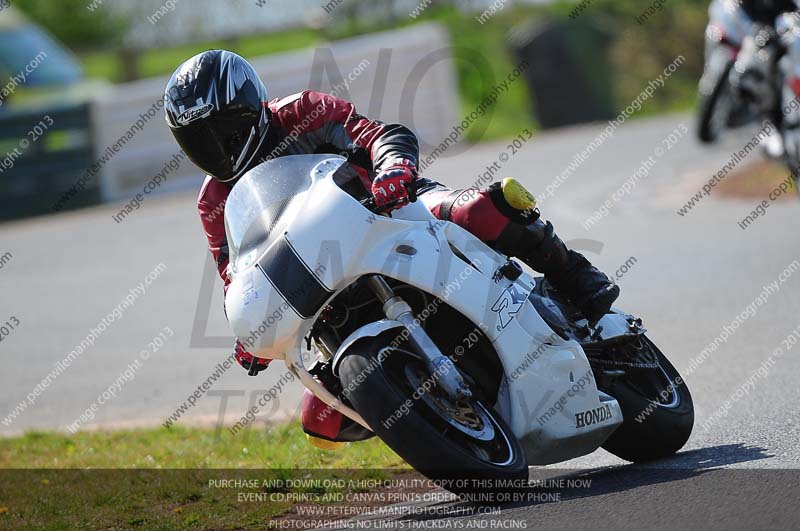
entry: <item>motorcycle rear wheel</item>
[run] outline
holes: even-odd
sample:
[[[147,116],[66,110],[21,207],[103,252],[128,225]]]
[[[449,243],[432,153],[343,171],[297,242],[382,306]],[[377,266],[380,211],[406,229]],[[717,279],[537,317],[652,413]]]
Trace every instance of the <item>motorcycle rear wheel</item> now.
[[[678,372],[655,344],[643,335],[634,346],[638,348],[648,349],[648,354],[655,355],[659,365],[658,369],[630,370],[624,375],[608,379],[598,375],[598,384],[601,389],[618,400],[624,417],[623,423],[606,441],[601,447],[626,461],[639,462],[668,457],[674,454],[684,446],[691,434],[694,422],[694,411],[692,398],[687,386]]]
[[[524,450],[503,419],[491,408],[477,401],[455,407],[449,416],[442,412],[450,405],[434,384],[423,394],[413,395],[420,388],[418,376],[428,373],[422,362],[403,349],[388,350],[388,345],[397,333],[385,333],[380,336],[359,341],[349,348],[339,367],[339,375],[344,389],[349,389],[349,400],[375,433],[395,452],[417,470],[443,487],[470,500],[490,504],[502,500],[498,493],[515,491],[528,480],[528,469]],[[492,494],[476,500],[475,494]]]

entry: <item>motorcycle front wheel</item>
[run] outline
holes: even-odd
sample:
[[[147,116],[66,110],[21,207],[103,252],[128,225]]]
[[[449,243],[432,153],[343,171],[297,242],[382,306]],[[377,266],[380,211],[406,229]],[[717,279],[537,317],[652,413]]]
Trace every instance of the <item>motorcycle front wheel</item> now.
[[[701,89],[699,93],[697,134],[700,141],[704,143],[712,143],[716,141],[723,129],[729,125],[735,106],[732,89],[728,80],[729,74],[734,62],[730,61],[717,73],[713,83],[701,81]],[[704,89],[703,86],[708,84],[712,85],[710,89]]]
[[[514,489],[506,487],[524,484],[528,477],[527,461],[520,443],[502,418],[489,406],[478,400],[454,402],[441,392],[421,360],[402,348],[392,349],[388,346],[397,333],[385,333],[380,336],[359,341],[349,348],[339,367],[339,376],[350,401],[376,434],[395,452],[418,471],[452,492],[470,497],[479,492],[499,492]],[[478,500],[492,503],[489,499]]]

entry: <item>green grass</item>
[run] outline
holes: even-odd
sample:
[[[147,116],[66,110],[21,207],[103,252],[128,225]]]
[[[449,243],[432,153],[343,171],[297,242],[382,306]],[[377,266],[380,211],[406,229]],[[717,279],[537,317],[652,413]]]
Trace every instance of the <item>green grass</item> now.
[[[288,491],[268,483],[279,479],[368,478],[386,479],[409,468],[378,439],[350,445],[335,452],[322,451],[310,446],[296,423],[231,435],[227,430],[171,428],[105,432],[81,432],[71,436],[47,432],[33,432],[17,438],[0,439],[0,529],[268,529],[272,519],[285,513],[294,504],[280,500],[241,501],[238,493],[271,493]],[[208,481],[233,478],[259,480],[259,486],[223,488]],[[311,492],[321,495],[357,489],[311,485],[290,490],[294,492]]]
[[[378,30],[410,26],[422,22],[438,22],[448,30],[453,48],[453,56],[460,97],[457,118],[459,122],[475,110],[493,89],[495,85],[503,82],[519,63],[512,55],[507,43],[507,31],[521,20],[542,16],[540,8],[518,7],[501,11],[482,25],[473,17],[451,8],[438,8],[431,6],[417,20],[402,16],[398,21],[389,21],[385,27],[351,27],[347,25],[331,30],[331,36],[338,39]],[[508,91],[501,94],[497,102],[467,130],[466,139],[471,142],[490,141],[518,136],[524,129],[536,130],[537,126],[532,114],[529,90],[523,77],[508,85]]]
[[[376,468],[401,465],[403,461],[376,438],[331,452],[319,450],[308,443],[297,423],[261,429],[253,428],[232,436],[226,428],[221,430],[177,427],[123,431],[86,431],[71,435],[49,432],[30,432],[21,437],[0,439],[0,468],[271,468],[344,468],[370,466]]]
[[[455,65],[458,77],[461,97],[461,110],[464,116],[469,115],[493,89],[494,85],[502,83],[520,62],[512,57],[506,42],[507,29],[514,25],[520,12],[510,9],[496,15],[488,22],[482,25],[472,17],[465,17],[455,12],[445,10],[432,15],[448,28],[455,50]],[[501,94],[498,100],[487,114],[468,130],[466,139],[473,142],[518,136],[525,129],[536,129],[531,109],[531,100],[524,76],[520,77],[508,85],[508,91]],[[473,57],[483,57],[482,61],[474,61]]]
[[[244,37],[234,40],[204,41],[181,46],[160,48],[145,51],[140,54],[137,63],[139,77],[148,77],[171,74],[177,66],[191,56],[209,49],[226,48],[247,57],[254,57],[315,46],[324,39],[318,31],[307,29],[297,29],[281,32]],[[113,82],[123,81],[123,59],[118,51],[105,50],[85,53],[80,56],[81,62],[88,77],[104,79]]]

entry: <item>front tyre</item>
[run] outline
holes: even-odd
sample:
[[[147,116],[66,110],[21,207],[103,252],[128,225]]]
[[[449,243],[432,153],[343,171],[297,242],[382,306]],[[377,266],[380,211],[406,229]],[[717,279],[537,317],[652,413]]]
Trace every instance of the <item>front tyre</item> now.
[[[697,135],[699,140],[704,143],[712,143],[717,140],[721,132],[729,124],[735,106],[733,93],[728,79],[730,71],[733,66],[734,62],[730,61],[714,74],[706,73],[700,84],[698,107]],[[706,80],[706,76],[712,79]]]
[[[619,401],[624,419],[623,423],[601,447],[622,459],[634,462],[647,461],[671,456],[683,447],[691,433],[694,421],[694,409],[691,395],[681,376],[659,349],[644,335],[638,340],[630,345],[632,357],[658,360],[658,369],[628,369],[624,375],[611,378],[598,374],[599,388]]]
[[[349,389],[349,400],[377,435],[393,450],[417,470],[433,480],[442,480],[442,486],[458,494],[473,494],[479,491],[493,490],[486,484],[517,485],[528,479],[527,462],[521,445],[501,417],[490,407],[476,400],[454,403],[439,390],[421,361],[402,348],[394,349],[387,347],[394,335],[384,334],[357,342],[349,348],[339,367],[339,373],[344,389]],[[483,489],[474,488],[482,480],[491,480],[483,483]]]

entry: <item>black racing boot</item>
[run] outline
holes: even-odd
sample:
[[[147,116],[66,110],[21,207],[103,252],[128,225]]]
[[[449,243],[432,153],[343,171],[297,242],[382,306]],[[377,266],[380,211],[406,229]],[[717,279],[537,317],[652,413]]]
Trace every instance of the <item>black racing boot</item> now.
[[[619,288],[603,273],[596,268],[581,254],[568,249],[556,234],[550,222],[545,223],[538,219],[529,226],[511,222],[495,244],[498,251],[517,257],[538,272],[543,273],[550,284],[577,307],[591,323],[595,323],[608,312],[619,295]]]

